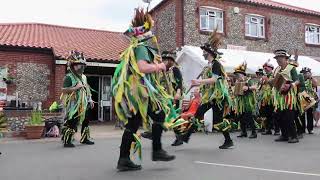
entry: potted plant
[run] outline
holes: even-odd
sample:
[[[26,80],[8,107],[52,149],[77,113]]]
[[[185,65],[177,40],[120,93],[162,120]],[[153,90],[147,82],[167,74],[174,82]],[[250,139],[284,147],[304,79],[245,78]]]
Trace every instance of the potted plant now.
[[[40,111],[34,111],[31,113],[31,117],[29,122],[28,125],[25,126],[25,130],[26,138],[29,139],[40,139],[42,136],[44,128],[44,124],[42,114]]]

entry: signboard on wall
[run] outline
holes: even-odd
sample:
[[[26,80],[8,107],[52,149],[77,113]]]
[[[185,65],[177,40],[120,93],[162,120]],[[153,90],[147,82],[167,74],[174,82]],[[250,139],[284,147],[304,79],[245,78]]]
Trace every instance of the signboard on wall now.
[[[239,46],[228,44],[227,45],[227,49],[238,50],[242,50],[246,51],[247,49],[247,47],[245,46]]]
[[[8,68],[6,67],[0,67],[0,100],[6,100],[7,98],[7,85],[3,80],[4,77],[7,77],[8,72]]]

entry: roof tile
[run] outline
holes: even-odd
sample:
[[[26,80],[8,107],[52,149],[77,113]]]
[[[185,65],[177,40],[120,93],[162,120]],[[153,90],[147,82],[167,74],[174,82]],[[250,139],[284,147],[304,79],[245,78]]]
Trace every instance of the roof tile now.
[[[94,60],[115,62],[119,60],[119,54],[128,46],[129,42],[125,35],[119,32],[114,32],[99,30],[79,28],[36,23],[14,23],[10,24],[0,24],[0,45],[24,47],[31,47],[47,49],[47,48],[51,49],[57,58],[66,58],[69,51],[74,50],[82,51],[88,60]]]

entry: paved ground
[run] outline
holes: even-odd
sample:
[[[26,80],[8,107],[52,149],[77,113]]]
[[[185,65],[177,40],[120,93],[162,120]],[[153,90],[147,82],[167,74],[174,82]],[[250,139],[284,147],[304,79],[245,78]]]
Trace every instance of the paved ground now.
[[[167,133],[164,138],[164,148],[178,157],[175,161],[167,163],[155,163],[150,160],[151,144],[148,140],[143,140],[143,170],[136,172],[117,172],[115,168],[118,157],[120,138],[120,131],[114,131],[112,137],[99,136],[96,133],[96,145],[92,146],[77,145],[76,149],[64,149],[57,139],[34,141],[13,141],[1,140],[0,145],[0,149],[3,153],[0,157],[0,180],[19,180],[21,179],[30,180],[123,180],[127,179],[134,180],[175,180],[179,179],[188,180],[261,180],[320,180],[320,151],[319,130],[317,130],[315,135],[306,135],[304,139],[298,144],[277,143],[273,141],[274,136],[259,136],[257,140],[241,139],[235,139],[236,147],[230,150],[219,150],[218,146],[222,141],[222,137],[218,134],[202,135],[204,134],[197,134],[193,136],[189,144],[175,148],[170,146],[173,137],[171,133]]]

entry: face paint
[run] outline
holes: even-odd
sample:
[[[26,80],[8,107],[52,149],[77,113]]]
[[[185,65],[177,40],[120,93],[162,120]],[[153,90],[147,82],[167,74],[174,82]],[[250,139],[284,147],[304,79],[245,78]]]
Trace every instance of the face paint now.
[[[85,69],[85,66],[81,64],[80,64],[78,65],[77,65],[76,69],[75,69],[78,74],[83,74]]]

